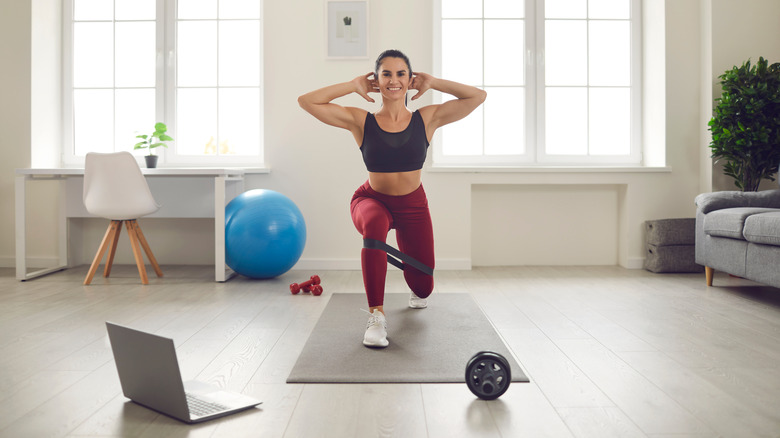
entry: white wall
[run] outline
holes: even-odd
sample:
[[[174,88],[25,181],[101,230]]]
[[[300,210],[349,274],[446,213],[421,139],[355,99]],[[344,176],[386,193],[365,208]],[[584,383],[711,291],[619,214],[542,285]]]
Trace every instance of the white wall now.
[[[554,265],[615,265],[618,261],[618,228],[620,196],[623,185],[538,185],[500,184],[496,185],[474,185],[472,191],[472,239],[473,243],[472,262],[476,266],[525,265],[547,266]],[[514,207],[507,209],[507,202]]]
[[[702,167],[706,167],[702,127],[703,89],[710,88],[713,75],[705,75],[703,48],[711,44],[713,65],[734,52],[735,62],[752,55],[758,41],[774,48],[761,54],[777,61],[778,39],[755,34],[754,23],[747,19],[735,26],[715,18],[737,12],[740,16],[778,17],[778,3],[773,0],[733,2],[726,0],[665,0],[662,6],[649,8],[666,19],[663,45],[667,52],[654,83],[665,84],[663,120],[655,120],[655,138],[665,143],[665,160],[670,170],[658,172],[581,172],[463,173],[425,171],[423,178],[430,200],[436,234],[437,268],[464,268],[473,264],[527,263],[531,260],[562,261],[566,264],[616,264],[639,268],[644,257],[643,222],[652,219],[694,216],[693,198],[700,191]],[[322,125],[297,107],[296,96],[312,89],[360,75],[373,69],[372,60],[330,61],[324,57],[324,4],[321,0],[265,1],[265,48],[266,148],[271,174],[250,177],[247,188],[269,188],[285,193],[297,203],[306,218],[309,238],[299,268],[358,267],[360,239],[349,219],[348,203],[354,189],[367,178],[360,155],[349,133]],[[3,93],[4,108],[0,122],[9,159],[0,164],[0,219],[0,264],[13,266],[13,168],[30,166],[31,116],[30,8],[25,0],[5,0],[0,7],[0,39],[18,41],[14,47],[2,46],[6,67],[0,71],[0,89]],[[410,55],[413,69],[432,72],[432,1],[400,0],[393,2],[370,0],[370,58],[387,48],[398,48]],[[213,227],[209,221],[192,219],[170,224],[162,220],[140,221],[162,264],[207,264],[213,262]],[[72,223],[79,262],[88,263],[106,227],[101,221],[89,219]],[[563,234],[571,246],[544,245],[544,239],[529,240],[517,231],[516,221],[502,218],[526,218],[534,227],[547,222],[543,218],[556,218],[559,225],[538,234],[553,239],[562,223],[571,225]],[[31,238],[31,257],[38,259],[54,259],[56,227],[44,220]],[[701,41],[711,23],[702,21],[705,2],[712,2],[712,35],[729,28],[730,44],[714,36],[711,41]],[[517,245],[494,245],[508,235],[534,256],[517,258]],[[127,245],[120,244],[117,262],[128,263],[132,260]],[[602,242],[596,261],[582,248]],[[51,218],[57,210],[54,202],[48,204],[39,216]],[[341,102],[372,109],[358,98],[348,97]],[[594,241],[577,239],[578,233],[602,236]],[[431,103],[428,95],[419,104]]]
[[[31,79],[30,75],[31,53],[30,26],[31,6],[29,0],[2,0],[0,4],[0,59],[3,65],[0,69],[0,138],[0,149],[3,157],[0,161],[0,263],[6,266],[13,266],[13,257],[15,245],[14,228],[14,167],[30,167],[30,87]]]
[[[700,0],[700,15],[702,24],[700,28],[701,51],[700,74],[700,119],[699,123],[700,131],[699,160],[699,192],[712,192],[713,174],[713,162],[709,146],[711,139],[707,123],[712,118],[714,81],[712,65],[713,51],[712,0]]]

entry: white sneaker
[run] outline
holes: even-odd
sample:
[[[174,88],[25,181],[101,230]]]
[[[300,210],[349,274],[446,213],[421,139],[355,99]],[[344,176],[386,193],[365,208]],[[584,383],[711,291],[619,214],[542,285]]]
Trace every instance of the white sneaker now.
[[[368,320],[366,331],[364,336],[363,345],[370,347],[386,347],[390,344],[387,339],[387,322],[384,314],[377,309],[375,309]]]
[[[421,298],[415,295],[413,291],[410,294],[409,303],[409,307],[415,309],[419,309],[426,308],[427,306],[427,299],[425,298]]]

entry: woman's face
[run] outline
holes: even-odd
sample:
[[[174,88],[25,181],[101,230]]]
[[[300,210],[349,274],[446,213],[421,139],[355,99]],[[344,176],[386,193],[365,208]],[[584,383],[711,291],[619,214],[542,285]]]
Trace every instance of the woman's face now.
[[[410,81],[409,68],[404,60],[400,58],[388,57],[382,60],[378,73],[377,82],[381,93],[384,98],[391,99],[400,99],[404,98],[408,89]]]

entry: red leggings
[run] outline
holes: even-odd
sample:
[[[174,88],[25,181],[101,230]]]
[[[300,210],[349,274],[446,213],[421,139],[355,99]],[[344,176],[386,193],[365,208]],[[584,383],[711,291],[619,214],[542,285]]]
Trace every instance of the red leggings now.
[[[385,195],[377,192],[366,181],[355,193],[351,201],[351,213],[354,225],[365,239],[373,239],[386,243],[387,235],[390,229],[395,229],[399,251],[433,268],[435,263],[433,239],[433,229],[426,195],[422,185],[412,193],[400,196]],[[365,289],[370,307],[383,305],[387,267],[387,253],[379,249],[362,248],[361,261]],[[427,298],[433,290],[433,277],[405,264],[404,277],[409,287],[418,297]]]

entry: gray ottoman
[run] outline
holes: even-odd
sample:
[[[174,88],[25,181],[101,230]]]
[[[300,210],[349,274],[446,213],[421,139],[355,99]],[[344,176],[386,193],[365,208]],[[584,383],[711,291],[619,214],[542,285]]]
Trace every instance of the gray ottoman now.
[[[644,269],[656,273],[696,273],[704,271],[704,267],[695,263],[695,218],[683,218],[681,219],[667,219],[645,221],[646,241],[646,257],[644,263]]]

